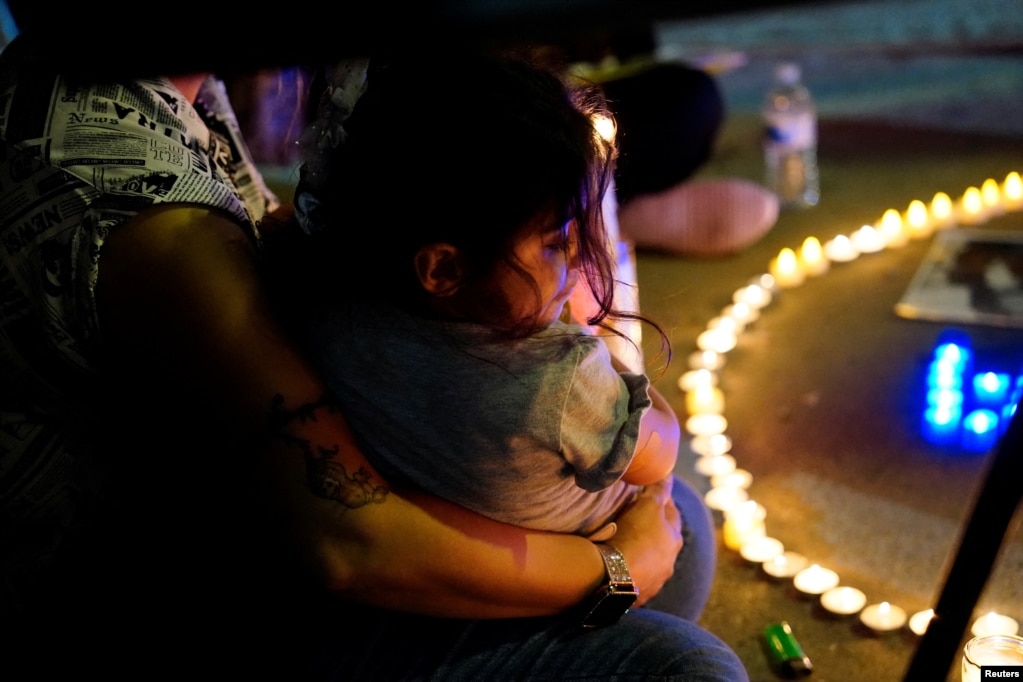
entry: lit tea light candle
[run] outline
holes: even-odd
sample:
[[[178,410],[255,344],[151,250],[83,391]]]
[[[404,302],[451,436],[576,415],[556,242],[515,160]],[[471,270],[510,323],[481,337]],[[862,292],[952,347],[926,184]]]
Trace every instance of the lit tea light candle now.
[[[681,375],[678,381],[679,388],[684,391],[689,391],[701,386],[716,386],[718,383],[718,374],[706,368],[689,370]]]
[[[776,258],[772,260],[769,270],[778,286],[784,288],[788,288],[795,287],[803,283],[805,279],[805,274],[793,249],[786,247],[781,250]]]
[[[1001,194],[1001,188],[998,182],[992,178],[988,178],[982,184],[980,188],[981,197],[986,217],[992,217],[1002,213],[1004,209]]]
[[[727,329],[717,328],[705,330],[697,338],[696,343],[698,348],[702,350],[710,350],[720,353],[725,353],[733,349],[737,343],[737,335]]]
[[[807,275],[814,276],[818,276],[827,272],[830,266],[830,262],[825,255],[821,243],[817,237],[811,236],[805,239],[800,248],[799,259],[802,269]]]
[[[734,457],[730,455],[724,454],[720,455],[705,456],[698,458],[694,464],[694,470],[703,475],[708,477],[726,475],[736,470],[736,461]]]
[[[1019,172],[1013,171],[1008,174],[1003,182],[1002,187],[1003,205],[1006,210],[1018,210],[1023,207],[1023,180]]]
[[[779,289],[774,277],[769,273],[761,273],[750,278],[747,283],[749,285],[755,285],[761,287],[769,292],[774,293]]]
[[[851,235],[850,239],[859,253],[875,253],[881,251],[885,246],[885,239],[876,228],[870,225],[863,225]]]
[[[912,200],[907,209],[905,219],[906,230],[910,239],[920,239],[925,238],[931,235],[933,231],[933,225],[930,219],[926,205],[921,200]]]
[[[731,450],[732,444],[731,438],[722,433],[708,436],[697,436],[691,439],[690,444],[690,448],[697,454],[701,456],[709,457],[726,454]],[[733,465],[728,471],[734,470],[734,460]]]
[[[876,228],[887,246],[895,248],[901,247],[908,243],[909,237],[903,218],[899,211],[891,207],[885,211],[878,223]]]
[[[771,301],[773,297],[771,290],[773,286],[773,279],[771,287],[766,287],[759,283],[751,283],[737,290],[733,295],[733,303],[744,303],[758,310],[767,306]]]
[[[704,494],[704,501],[709,509],[725,512],[749,500],[747,491],[740,488],[713,488]]]
[[[688,359],[688,366],[692,369],[720,370],[725,364],[725,355],[716,351],[707,349],[708,350],[699,350],[691,353]]]
[[[685,425],[687,433],[695,436],[704,435],[708,435],[723,434],[727,427],[727,421],[724,416],[720,414],[707,413],[689,416]]]
[[[721,389],[709,384],[701,384],[686,393],[686,405],[687,411],[690,415],[711,414],[721,414],[724,410],[724,395]]]
[[[725,307],[722,311],[722,316],[733,318],[745,326],[755,321],[760,315],[759,309],[745,302],[739,302]]]
[[[833,614],[842,615],[851,615],[861,611],[866,603],[866,595],[856,587],[840,586],[827,590],[822,594],[820,599],[822,607]]]
[[[708,323],[706,329],[710,330],[717,329],[721,329],[729,332],[737,336],[743,331],[745,324],[741,322],[736,318],[724,315],[720,315],[711,319]]]
[[[747,489],[752,485],[753,477],[751,473],[744,469],[737,468],[732,471],[725,473],[712,475],[710,478],[711,487],[737,487]]]
[[[950,227],[954,224],[954,213],[952,200],[947,193],[939,191],[933,197],[929,209],[931,220],[936,229],[942,229]]]
[[[839,235],[827,242],[824,246],[824,253],[829,260],[833,262],[848,262],[853,260],[859,256],[859,252],[854,245],[849,237],[843,235]]]
[[[925,634],[935,614],[933,609],[928,609],[918,612],[912,615],[909,620],[909,627],[912,632],[917,635],[921,635]]]
[[[888,632],[902,628],[906,624],[907,616],[905,610],[884,600],[883,602],[865,607],[860,614],[861,622],[875,632]]]
[[[960,201],[958,214],[959,222],[969,225],[974,225],[983,222],[984,218],[984,204],[979,188],[971,186],[964,193]]]
[[[797,590],[808,595],[819,595],[837,586],[839,582],[839,576],[833,571],[817,564],[813,564],[795,574],[793,583]]]
[[[808,560],[804,555],[791,551],[786,551],[763,562],[762,567],[765,573],[774,578],[788,579],[793,577],[808,566]]]
[[[750,540],[741,547],[739,551],[742,558],[751,563],[762,565],[773,560],[784,553],[784,547],[780,541],[771,537],[764,536]]]
[[[722,533],[723,541],[726,547],[733,550],[738,550],[745,544],[752,540],[766,536],[766,509],[756,501],[748,499],[743,502],[732,506],[724,512],[724,518],[722,526]]]
[[[971,631],[974,636],[993,635],[1016,635],[1019,631],[1019,624],[1014,618],[991,611],[977,619],[971,626]]]

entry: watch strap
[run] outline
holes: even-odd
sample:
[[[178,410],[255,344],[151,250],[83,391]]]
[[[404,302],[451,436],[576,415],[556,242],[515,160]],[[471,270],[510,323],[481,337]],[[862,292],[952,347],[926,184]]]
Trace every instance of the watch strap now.
[[[606,569],[608,580],[612,585],[618,585],[627,584],[632,586],[633,582],[627,564],[623,555],[617,548],[610,544],[606,543],[594,543],[600,553]]]
[[[600,553],[605,566],[606,579],[591,597],[583,604],[582,627],[588,629],[603,627],[615,623],[628,612],[638,598],[638,591],[633,582],[623,555],[617,548],[606,543],[594,543]]]

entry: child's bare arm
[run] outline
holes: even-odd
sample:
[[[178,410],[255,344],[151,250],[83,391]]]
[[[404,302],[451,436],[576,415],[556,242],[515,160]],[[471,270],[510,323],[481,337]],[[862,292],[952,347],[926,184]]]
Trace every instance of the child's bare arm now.
[[[678,418],[666,399],[651,385],[647,391],[653,404],[644,414],[641,420],[636,452],[632,461],[623,478],[627,483],[637,485],[649,485],[663,479],[672,473],[676,462],[681,435]],[[612,355],[612,363],[617,371],[629,371],[623,362]]]
[[[642,417],[636,453],[623,478],[626,482],[636,485],[649,485],[663,479],[672,473],[676,462],[680,439],[680,428],[678,420],[674,412],[662,395],[651,386],[649,392],[653,404]]]

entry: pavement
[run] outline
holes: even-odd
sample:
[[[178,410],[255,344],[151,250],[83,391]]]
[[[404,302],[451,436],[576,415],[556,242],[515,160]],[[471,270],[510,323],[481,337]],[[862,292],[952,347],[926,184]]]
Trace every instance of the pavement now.
[[[684,418],[685,395],[676,385],[697,336],[743,284],[764,271],[782,246],[796,248],[811,234],[823,241],[876,221],[888,207],[904,210],[914,198],[928,202],[938,190],[957,198],[969,187],[1023,168],[1023,2],[920,0],[900,2],[856,2],[753,11],[658,25],[661,55],[717,65],[730,113],[714,157],[700,176],[760,179],[759,124],[756,113],[775,61],[798,60],[820,109],[821,202],[812,209],[784,212],[765,239],[737,256],[697,260],[640,251],[637,262],[641,307],[670,333],[675,359],[664,369],[653,346],[646,348],[658,386]],[[741,335],[719,374],[735,463],[753,476],[748,495],[765,506],[767,532],[786,547],[838,573],[841,584],[864,591],[868,604],[888,601],[912,614],[935,605],[992,455],[933,446],[920,433],[921,372],[939,335],[952,328],[969,335],[981,355],[1023,369],[1023,329],[904,320],[892,312],[934,237],[833,266],[827,274],[780,294]],[[882,635],[870,630],[855,615],[838,616],[721,544],[717,584],[701,622],[736,649],[756,682],[780,679],[763,652],[762,629],[772,622],[787,621],[815,666],[812,679],[832,682],[901,681],[921,638],[905,627]],[[1017,512],[974,610],[977,617],[993,610],[1023,622],[1023,537]],[[685,447],[676,472],[701,490],[710,490],[709,479],[695,470],[698,454]],[[1023,214],[1016,211],[977,227],[1023,232]],[[947,678],[959,680],[957,667]]]

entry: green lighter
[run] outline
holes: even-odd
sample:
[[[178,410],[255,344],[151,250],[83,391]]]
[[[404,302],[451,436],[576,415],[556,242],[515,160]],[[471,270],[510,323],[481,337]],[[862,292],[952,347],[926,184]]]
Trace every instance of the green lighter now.
[[[768,625],[764,630],[764,636],[769,659],[779,672],[789,677],[799,677],[806,676],[812,673],[812,664],[793,634],[791,628],[787,622],[781,622]]]

